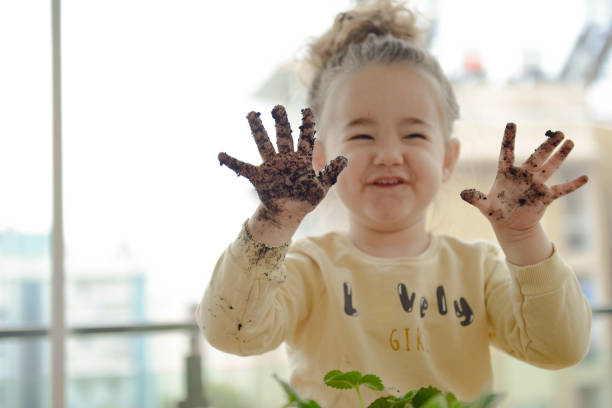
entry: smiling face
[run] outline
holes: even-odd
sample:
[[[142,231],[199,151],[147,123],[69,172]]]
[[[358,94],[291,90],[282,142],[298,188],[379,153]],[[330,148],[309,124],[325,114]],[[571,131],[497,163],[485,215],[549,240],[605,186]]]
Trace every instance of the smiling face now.
[[[458,153],[458,143],[454,140],[448,141],[444,140],[441,105],[435,83],[428,75],[408,65],[398,64],[382,66],[369,66],[335,81],[330,89],[322,119],[324,138],[313,156],[314,167],[320,167],[338,155],[348,157],[348,166],[340,175],[335,189],[350,213],[350,222],[375,231],[389,232],[420,225],[424,230],[426,211],[442,183],[452,172]]]

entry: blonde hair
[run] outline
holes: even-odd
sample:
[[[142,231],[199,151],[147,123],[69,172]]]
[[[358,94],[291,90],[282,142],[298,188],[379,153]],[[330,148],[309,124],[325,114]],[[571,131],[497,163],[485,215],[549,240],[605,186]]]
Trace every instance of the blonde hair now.
[[[304,68],[311,72],[311,80],[308,87],[308,103],[316,117],[321,117],[330,85],[340,74],[357,70],[371,64],[379,64],[408,63],[430,75],[439,86],[443,106],[444,128],[445,137],[450,138],[454,122],[459,116],[459,107],[452,87],[436,60],[422,45],[425,39],[425,31],[418,27],[415,14],[401,3],[393,0],[375,0],[361,3],[351,10],[338,14],[331,28],[309,44],[307,55],[304,61]]]

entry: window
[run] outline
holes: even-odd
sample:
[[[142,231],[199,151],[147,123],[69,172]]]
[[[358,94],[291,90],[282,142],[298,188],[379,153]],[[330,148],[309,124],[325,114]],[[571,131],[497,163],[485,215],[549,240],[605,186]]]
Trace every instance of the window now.
[[[247,180],[218,167],[216,157],[220,150],[256,164],[260,159],[244,118],[250,110],[259,111],[271,135],[274,124],[269,113],[274,103],[287,103],[291,124],[297,124],[305,97],[295,74],[295,57],[309,38],[327,28],[336,14],[356,1],[312,0],[302,9],[287,1],[232,2],[116,0],[102,1],[65,0],[61,3],[62,107],[62,167],[65,291],[65,377],[55,384],[64,388],[66,407],[171,407],[187,399],[186,370],[201,358],[204,394],[215,407],[266,407],[282,405],[282,391],[270,376],[290,377],[283,348],[262,356],[244,358],[226,355],[193,338],[193,306],[200,300],[218,256],[235,237],[243,221],[251,214],[258,200]],[[49,2],[12,0],[0,2],[0,317],[0,406],[59,408],[52,405],[51,319],[53,192],[53,112],[51,12]],[[465,116],[457,128],[461,140],[492,150],[470,137],[491,136],[495,147],[509,111],[525,124],[519,134],[541,127],[541,118],[572,125],[570,118],[584,106],[558,97],[570,89],[556,81],[579,33],[594,12],[579,2],[513,2],[511,9],[474,0],[460,6],[450,1],[415,1],[432,21],[431,49],[456,83]],[[593,401],[603,407],[611,400],[605,380],[610,374],[607,326],[596,324],[593,352],[580,366],[556,374],[502,360],[499,385],[510,394],[509,406],[562,406],[554,397],[555,390],[567,390],[567,401]],[[609,267],[597,242],[603,234],[583,191],[561,204],[549,223],[554,231],[557,220],[570,217],[556,235],[577,253],[576,269],[589,297],[605,303],[609,298],[602,284]],[[482,168],[495,168],[495,153],[490,160],[466,149],[468,159]],[[460,215],[451,219],[469,224],[462,230],[481,235],[480,224]],[[310,217],[300,233],[316,233],[322,226]],[[610,16],[610,9],[597,2],[597,16]],[[541,29],[554,16],[560,29]],[[580,132],[586,139],[594,126],[589,121]],[[600,168],[583,157],[592,172]],[[602,83],[611,70],[602,69]],[[491,178],[480,171],[484,184]]]
[[[50,24],[50,10],[48,2],[0,2],[0,53],[3,57],[0,66],[0,188],[2,198],[0,202],[0,331],[9,328],[47,326],[50,320],[48,305],[49,301],[50,260],[49,244],[52,200],[51,155],[52,129],[51,125]],[[22,340],[0,339],[0,406],[48,406],[49,383],[49,341],[45,338],[27,338]]]

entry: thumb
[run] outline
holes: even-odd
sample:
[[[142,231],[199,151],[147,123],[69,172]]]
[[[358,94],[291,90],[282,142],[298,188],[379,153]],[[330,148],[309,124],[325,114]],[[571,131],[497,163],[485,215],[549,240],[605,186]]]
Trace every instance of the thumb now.
[[[231,169],[239,176],[241,175],[245,177],[250,180],[252,176],[256,173],[256,167],[248,163],[239,160],[229,155],[224,152],[218,153],[218,159],[221,165],[225,165]]]
[[[347,157],[339,156],[334,159],[320,172],[318,177],[321,182],[326,188],[330,188],[334,184],[337,182],[337,178],[340,173],[346,166],[348,162]]]
[[[466,189],[461,192],[460,195],[463,200],[474,206],[484,213],[487,209],[487,196],[483,193],[475,189]]]

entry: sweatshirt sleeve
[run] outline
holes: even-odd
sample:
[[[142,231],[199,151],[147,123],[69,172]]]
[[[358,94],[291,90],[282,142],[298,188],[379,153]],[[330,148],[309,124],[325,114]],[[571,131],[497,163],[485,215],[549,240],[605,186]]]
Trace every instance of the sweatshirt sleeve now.
[[[205,337],[212,346],[222,351],[243,356],[259,354],[275,349],[294,332],[298,324],[306,318],[316,292],[317,283],[315,279],[316,266],[312,260],[304,255],[289,252],[289,246],[269,247],[255,240],[248,232],[245,222],[237,239],[223,252],[214,269],[210,282],[196,311],[196,320]]]
[[[519,359],[543,368],[555,369],[571,366],[581,361],[588,351],[591,328],[591,310],[573,270],[564,262],[555,250],[549,258],[537,264],[519,267],[504,261],[500,254],[492,255],[487,261],[486,270],[488,274],[485,285],[487,314],[489,323],[489,335],[493,345]]]

